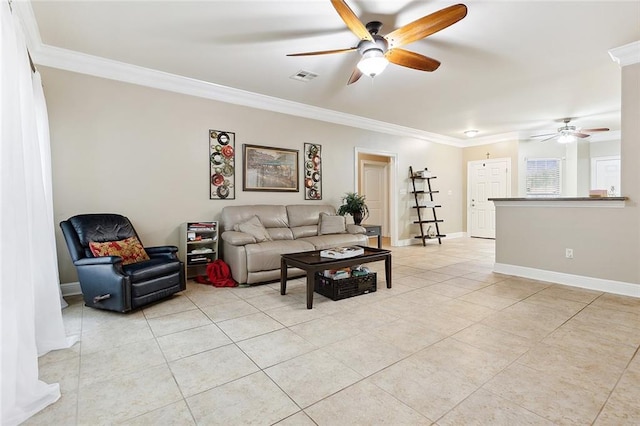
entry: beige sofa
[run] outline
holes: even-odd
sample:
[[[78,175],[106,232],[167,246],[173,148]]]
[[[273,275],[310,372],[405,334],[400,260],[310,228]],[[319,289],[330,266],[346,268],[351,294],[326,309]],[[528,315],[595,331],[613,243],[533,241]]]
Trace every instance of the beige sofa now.
[[[365,229],[352,223],[339,222],[343,217],[336,217],[335,207],[328,205],[248,205],[246,206],[228,206],[223,208],[221,218],[222,255],[225,262],[229,265],[234,279],[241,284],[245,283],[252,284],[276,280],[280,278],[280,254],[317,250],[346,245],[368,245]],[[257,223],[257,218],[266,231],[265,239],[261,237],[261,229],[250,228],[248,233],[239,229]],[[304,271],[293,267],[288,272],[289,277],[303,275]]]

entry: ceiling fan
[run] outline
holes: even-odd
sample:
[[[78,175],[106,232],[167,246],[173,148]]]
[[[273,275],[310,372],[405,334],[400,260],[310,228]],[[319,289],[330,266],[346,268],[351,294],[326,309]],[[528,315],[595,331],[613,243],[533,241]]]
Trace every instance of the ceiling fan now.
[[[378,34],[382,26],[381,22],[373,21],[364,25],[355,14],[343,0],[331,0],[332,4],[349,29],[360,38],[360,42],[355,46],[350,48],[322,51],[289,54],[286,56],[310,56],[358,51],[362,58],[348,80],[348,85],[356,82],[364,74],[374,77],[382,72],[389,62],[402,66],[418,70],[431,72],[436,70],[440,65],[439,61],[411,51],[400,49],[400,47],[431,35],[457,22],[465,17],[467,13],[467,7],[462,4],[453,5],[418,19],[384,36]]]
[[[565,118],[561,120],[565,125],[559,128],[558,128],[556,133],[551,133],[532,136],[530,139],[546,137],[546,138],[539,142],[543,142],[557,137],[559,143],[568,143],[573,142],[580,138],[584,139],[590,136],[590,133],[608,131],[611,129],[607,128],[578,129],[576,126],[569,125],[571,118]]]

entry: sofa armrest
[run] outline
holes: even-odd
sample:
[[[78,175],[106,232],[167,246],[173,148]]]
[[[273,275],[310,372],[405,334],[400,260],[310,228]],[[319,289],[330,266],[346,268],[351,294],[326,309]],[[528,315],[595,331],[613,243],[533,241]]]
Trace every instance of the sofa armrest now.
[[[358,225],[352,224],[347,224],[346,227],[347,233],[354,234],[366,234],[366,229],[363,227]]]
[[[243,232],[237,231],[226,231],[222,233],[221,238],[227,243],[231,245],[238,246],[243,246],[247,244],[256,243],[256,239],[249,234]]]

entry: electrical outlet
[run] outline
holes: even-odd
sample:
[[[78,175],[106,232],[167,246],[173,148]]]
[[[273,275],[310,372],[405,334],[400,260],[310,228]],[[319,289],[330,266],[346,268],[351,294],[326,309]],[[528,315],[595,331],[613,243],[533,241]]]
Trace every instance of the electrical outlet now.
[[[571,259],[575,258],[574,257],[573,249],[569,248],[566,248],[565,250],[565,254],[566,258]]]

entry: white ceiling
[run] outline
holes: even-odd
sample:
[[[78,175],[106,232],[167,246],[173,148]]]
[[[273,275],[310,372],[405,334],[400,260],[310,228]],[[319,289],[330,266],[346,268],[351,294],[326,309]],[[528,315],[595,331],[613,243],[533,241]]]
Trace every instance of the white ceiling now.
[[[48,45],[252,92],[459,139],[467,129],[479,129],[479,137],[489,138],[512,132],[534,134],[559,128],[558,118],[576,117],[576,126],[620,128],[620,67],[607,55],[609,50],[640,40],[640,1],[467,1],[468,17],[444,30],[404,48],[441,60],[442,66],[432,74],[391,65],[373,80],[363,76],[355,85],[345,85],[359,57],[357,53],[287,58],[287,53],[345,48],[356,45],[358,40],[346,27],[328,0],[268,1],[232,1],[30,1],[43,44]],[[453,3],[448,1],[346,1],[363,22],[380,19],[384,25],[381,35]],[[288,77],[303,69],[320,75],[306,84]]]

